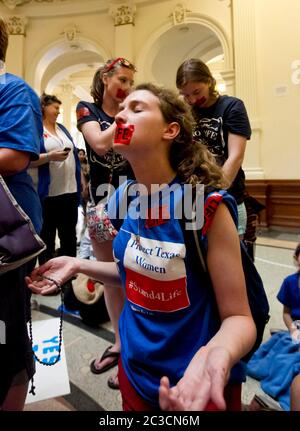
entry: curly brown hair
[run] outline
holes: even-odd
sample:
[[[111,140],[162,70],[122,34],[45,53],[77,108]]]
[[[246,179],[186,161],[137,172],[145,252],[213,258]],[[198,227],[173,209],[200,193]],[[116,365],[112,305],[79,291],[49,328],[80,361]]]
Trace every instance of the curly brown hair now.
[[[150,83],[144,83],[135,87],[135,90],[145,90],[150,92],[159,99],[160,107],[163,117],[167,123],[176,122],[180,125],[180,132],[174,140],[170,150],[170,162],[172,167],[177,173],[180,180],[185,183],[189,183],[193,185],[200,183],[218,188],[224,188],[228,186],[221,169],[217,164],[213,156],[202,143],[193,139],[193,119],[190,108],[174,91],[160,87]]]
[[[49,105],[56,103],[57,103],[60,105],[63,103],[54,95],[50,95],[43,92],[41,96],[40,97],[40,101],[42,113],[44,116],[44,108]]]

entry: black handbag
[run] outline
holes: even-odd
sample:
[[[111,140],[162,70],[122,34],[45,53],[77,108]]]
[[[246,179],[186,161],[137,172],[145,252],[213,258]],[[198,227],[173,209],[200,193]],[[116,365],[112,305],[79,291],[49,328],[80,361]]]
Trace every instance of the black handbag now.
[[[36,232],[30,219],[17,202],[9,190],[2,176],[0,174],[0,275],[6,272],[17,268],[37,256],[46,249],[46,246]]]

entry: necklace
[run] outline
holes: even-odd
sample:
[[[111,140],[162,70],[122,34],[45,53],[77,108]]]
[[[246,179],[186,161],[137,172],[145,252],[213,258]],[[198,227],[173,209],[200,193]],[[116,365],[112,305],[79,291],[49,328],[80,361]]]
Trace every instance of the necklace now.
[[[136,243],[140,246],[141,242],[140,244],[140,217],[138,217],[137,223],[138,221],[137,230],[137,234],[135,236]]]
[[[141,212],[140,214],[141,208],[141,204],[140,199],[141,199],[140,195],[140,191],[138,189],[137,194],[137,196],[139,200],[139,202],[137,206],[138,211],[137,226],[137,234],[135,235],[135,239],[138,245],[140,246],[141,242],[140,233],[140,218]]]

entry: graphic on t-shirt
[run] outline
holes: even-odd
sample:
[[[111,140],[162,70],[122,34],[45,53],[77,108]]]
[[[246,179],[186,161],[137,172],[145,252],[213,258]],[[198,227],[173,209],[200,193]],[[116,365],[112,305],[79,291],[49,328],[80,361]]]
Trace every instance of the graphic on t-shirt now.
[[[91,114],[90,110],[86,107],[82,107],[76,111],[76,113],[77,121],[84,117],[86,117],[90,115],[91,115]]]
[[[166,223],[170,220],[169,206],[167,205],[159,205],[152,207],[148,208],[146,221],[145,222],[145,227],[148,228],[152,228],[156,226],[159,226]]]
[[[221,116],[217,118],[202,118],[198,119],[194,129],[194,138],[199,139],[207,146],[210,152],[214,155],[219,157],[224,156],[225,152],[225,143],[223,135],[223,121]]]
[[[104,131],[110,127],[111,126],[111,122],[110,124],[109,122],[105,120],[100,120],[102,119],[98,118],[98,121],[100,125],[101,130]]]
[[[168,312],[172,312],[186,308],[190,305],[187,289],[186,270],[184,260],[186,252],[185,244],[161,241],[142,237],[137,241],[135,235],[131,234],[130,238],[127,244],[124,257],[124,265],[126,273],[126,291],[127,299],[132,303],[151,311]]]
[[[223,199],[223,197],[220,193],[216,192],[214,192],[209,196],[207,197],[204,208],[204,216],[205,220],[204,225],[202,229],[202,235],[206,235],[211,225],[216,211],[220,203]]]

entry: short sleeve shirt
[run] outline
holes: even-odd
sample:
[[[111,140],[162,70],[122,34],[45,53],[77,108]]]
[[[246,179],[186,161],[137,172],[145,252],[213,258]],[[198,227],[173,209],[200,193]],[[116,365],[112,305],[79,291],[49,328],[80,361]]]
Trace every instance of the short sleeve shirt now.
[[[277,296],[277,298],[282,304],[290,309],[290,313],[293,320],[297,320],[300,319],[300,274],[298,271],[297,273],[290,275],[284,279],[283,283]]]
[[[119,178],[122,176],[132,179],[134,178],[133,172],[128,162],[120,155],[116,153],[111,149],[103,156],[98,156],[85,139],[87,153],[87,157],[90,168],[90,177],[92,194],[96,203],[100,199],[95,196],[97,187],[102,184],[111,183],[115,188],[119,187]],[[104,131],[112,125],[114,121],[114,117],[109,116],[99,107],[94,103],[80,101],[77,106],[76,110],[77,118],[77,126],[79,129],[82,124],[93,121],[97,121],[99,124],[102,131]]]
[[[39,156],[40,144],[43,138],[43,132],[42,117],[39,99],[37,95],[22,79],[7,73],[1,77],[0,82],[0,148],[7,148],[19,151],[28,152],[32,160],[36,160]],[[32,180],[28,173],[25,171],[4,178],[10,190],[18,202],[31,219],[37,231],[40,231],[42,222],[40,202],[33,185]]]
[[[251,128],[246,109],[244,104],[240,99],[233,97],[224,95],[219,97],[213,105],[207,108],[203,108],[197,107],[192,110],[195,118],[194,138],[199,140],[206,145],[209,150],[216,158],[219,165],[223,166],[228,157],[228,133],[244,136],[248,141],[251,136]],[[243,201],[243,194],[245,187],[245,176],[244,171],[240,168],[236,177],[232,185],[228,191],[235,197],[238,204]]]

